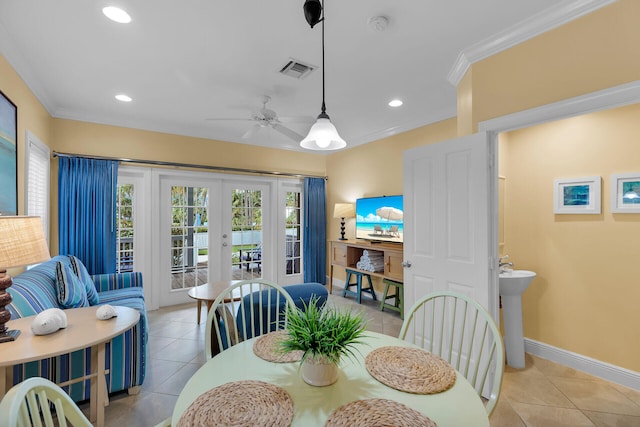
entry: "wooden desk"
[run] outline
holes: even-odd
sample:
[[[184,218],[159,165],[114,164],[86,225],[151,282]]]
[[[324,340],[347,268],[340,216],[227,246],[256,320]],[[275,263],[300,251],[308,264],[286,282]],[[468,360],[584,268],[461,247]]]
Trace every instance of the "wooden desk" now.
[[[172,417],[172,426],[177,426],[182,414],[197,397],[211,389],[230,382],[244,380],[258,380],[274,384],[285,389],[293,399],[294,415],[292,426],[308,427],[323,426],[329,415],[336,409],[342,405],[355,400],[374,398],[384,398],[400,402],[423,413],[437,423],[439,427],[457,427],[462,426],[489,427],[488,416],[482,401],[468,381],[459,372],[454,386],[445,392],[429,395],[423,395],[407,393],[390,388],[374,379],[367,371],[364,360],[367,354],[376,348],[390,345],[416,347],[411,344],[394,337],[367,331],[367,336],[354,352],[356,359],[346,359],[341,362],[337,382],[329,386],[319,387],[310,386],[302,380],[298,363],[274,363],[263,360],[253,353],[254,338],[231,347],[206,362],[191,378],[186,384],[179,395]]]
[[[329,293],[332,293],[333,276],[334,266],[339,266],[363,272],[372,276],[390,279],[399,282],[403,282],[403,248],[402,244],[395,243],[375,243],[367,241],[332,241],[331,246],[330,259],[331,257],[330,272]],[[356,265],[365,250],[372,252],[381,252],[384,258],[384,270],[380,272],[372,272],[357,269]]]
[[[63,386],[90,378],[90,420],[100,427],[104,425],[104,407],[108,405],[105,363],[105,344],[114,337],[119,335],[138,323],[140,315],[138,311],[127,307],[114,306],[117,313],[116,317],[103,321],[97,319],[95,314],[98,306],[64,310],[67,316],[67,327],[49,335],[35,336],[31,330],[31,324],[36,316],[31,316],[10,321],[8,325],[9,329],[16,329],[21,331],[20,335],[14,342],[0,344],[0,399],[4,396],[13,383],[13,366],[19,364],[53,357],[86,348],[91,347],[91,365],[92,371],[90,375],[63,383],[58,385]]]

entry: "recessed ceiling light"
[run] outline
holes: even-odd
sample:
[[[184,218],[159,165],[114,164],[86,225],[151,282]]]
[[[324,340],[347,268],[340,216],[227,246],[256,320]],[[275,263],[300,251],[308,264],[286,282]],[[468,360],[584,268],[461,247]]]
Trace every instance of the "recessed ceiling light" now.
[[[131,102],[132,100],[132,98],[124,94],[119,94],[115,96],[116,99],[123,102]]]
[[[398,99],[394,99],[388,103],[389,106],[394,107],[398,107],[402,105],[403,105],[403,103],[402,101]]]
[[[107,6],[102,9],[104,15],[110,19],[116,22],[121,23],[130,23],[131,19],[130,15],[124,10],[114,6]]]

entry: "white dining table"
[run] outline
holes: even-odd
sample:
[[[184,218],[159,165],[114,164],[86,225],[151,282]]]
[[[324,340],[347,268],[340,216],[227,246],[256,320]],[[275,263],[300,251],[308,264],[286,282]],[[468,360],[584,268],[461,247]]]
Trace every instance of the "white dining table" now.
[[[390,399],[404,404],[419,411],[437,423],[438,427],[489,427],[488,416],[482,401],[471,385],[461,374],[456,372],[456,383],[448,390],[440,393],[428,395],[412,394],[396,390],[379,382],[369,374],[365,366],[365,358],[368,353],[377,348],[387,346],[397,346],[416,347],[411,344],[394,337],[367,331],[367,337],[363,339],[363,343],[356,345],[356,359],[345,358],[341,361],[337,381],[330,386],[318,387],[306,384],[302,379],[298,363],[275,363],[264,360],[254,354],[253,349],[254,339],[248,340],[229,348],[206,362],[189,380],[179,395],[172,417],[172,426],[177,426],[182,414],[198,396],[218,386],[231,382],[245,380],[258,380],[277,385],[289,393],[293,401],[294,416],[292,426],[322,426],[333,411],[346,403],[358,400],[376,398]]]

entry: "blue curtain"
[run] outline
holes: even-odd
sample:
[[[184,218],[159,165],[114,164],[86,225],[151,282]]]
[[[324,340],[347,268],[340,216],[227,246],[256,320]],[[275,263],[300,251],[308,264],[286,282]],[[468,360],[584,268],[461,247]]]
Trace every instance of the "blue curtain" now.
[[[116,271],[116,234],[115,219],[118,161],[89,159],[76,157],[59,157],[58,185],[59,199],[59,254],[64,255],[74,255],[82,261],[90,274],[112,273]]]
[[[303,208],[304,216],[303,251],[304,269],[303,274],[305,282],[317,282],[325,285],[326,275],[326,207],[325,180],[322,178],[304,178],[304,199]]]

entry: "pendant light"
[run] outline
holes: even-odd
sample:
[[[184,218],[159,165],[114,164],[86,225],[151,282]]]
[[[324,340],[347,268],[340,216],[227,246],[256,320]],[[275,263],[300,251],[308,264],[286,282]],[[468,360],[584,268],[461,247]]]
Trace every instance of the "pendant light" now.
[[[306,20],[312,28],[318,23],[322,22],[322,103],[321,112],[318,116],[316,122],[311,128],[308,135],[300,142],[300,146],[306,149],[315,150],[337,150],[345,147],[346,143],[339,135],[335,127],[331,122],[326,110],[325,101],[325,58],[324,5],[324,1],[314,0],[306,0],[303,7]]]

